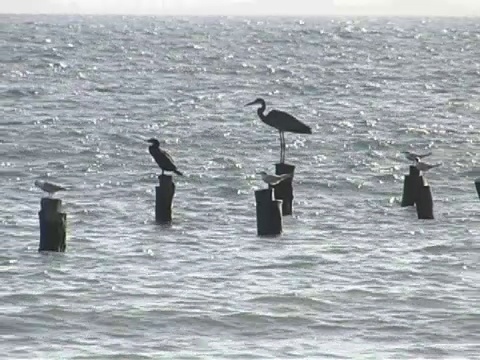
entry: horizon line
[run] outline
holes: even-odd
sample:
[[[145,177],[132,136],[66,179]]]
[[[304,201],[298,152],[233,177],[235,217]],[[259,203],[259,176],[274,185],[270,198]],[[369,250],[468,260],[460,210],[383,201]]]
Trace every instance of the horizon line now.
[[[250,17],[255,18],[259,17],[276,18],[292,18],[299,17],[314,18],[337,17],[345,16],[348,17],[381,17],[416,18],[420,17],[441,18],[479,18],[480,14],[463,14],[441,13],[408,13],[368,12],[338,12],[313,14],[303,13],[294,14],[290,13],[278,13],[274,14],[264,13],[243,13],[231,13],[213,12],[209,13],[189,12],[185,12],[143,13],[102,12],[22,12],[0,12],[0,16],[95,16],[111,16],[134,17],[175,17],[179,16],[196,17],[234,17],[243,18]]]

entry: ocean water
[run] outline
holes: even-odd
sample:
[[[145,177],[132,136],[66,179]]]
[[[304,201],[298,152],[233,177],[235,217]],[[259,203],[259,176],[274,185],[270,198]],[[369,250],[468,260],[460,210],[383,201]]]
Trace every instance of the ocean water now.
[[[479,225],[480,203],[473,181],[479,176],[480,58],[480,25],[477,19],[381,18],[206,18],[4,16],[0,18],[0,241],[0,352],[5,359],[480,359]],[[312,127],[313,135],[286,134],[286,162],[295,165],[293,216],[284,218],[284,234],[276,238],[256,237],[254,190],[264,187],[256,171],[273,172],[280,155],[278,133],[258,120],[255,109],[243,105],[261,96],[270,108],[288,111]],[[70,187],[61,196],[69,220],[66,254],[39,254],[38,210],[42,192],[32,184],[38,178]],[[433,192],[435,220],[419,221],[414,208],[400,208],[404,174],[410,165],[399,153],[404,150],[431,151],[428,163],[443,163],[426,175]],[[170,228],[154,224],[154,192],[158,171],[143,140],[156,136],[186,176],[175,177],[174,220]]]

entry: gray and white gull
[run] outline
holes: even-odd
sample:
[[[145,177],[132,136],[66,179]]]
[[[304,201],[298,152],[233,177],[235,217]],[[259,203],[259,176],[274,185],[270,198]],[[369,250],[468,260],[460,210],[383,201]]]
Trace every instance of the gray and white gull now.
[[[64,187],[63,187],[49,182],[37,180],[34,183],[37,187],[44,191],[48,193],[49,197],[50,197],[54,194],[59,191],[64,191],[68,190]]]
[[[264,171],[262,171],[257,174],[261,175],[263,181],[266,183],[270,186],[275,186],[287,179],[292,177],[292,174],[290,174],[274,175],[268,174]]]

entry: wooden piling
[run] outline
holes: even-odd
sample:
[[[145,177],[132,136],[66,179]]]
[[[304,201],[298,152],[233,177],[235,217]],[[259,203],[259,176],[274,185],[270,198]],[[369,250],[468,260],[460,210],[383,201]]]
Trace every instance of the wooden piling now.
[[[419,189],[423,184],[423,178],[419,175],[419,171],[414,165],[410,166],[409,175],[405,175],[404,179],[404,183],[402,200],[401,205],[402,207],[411,206],[415,206],[415,200],[418,196]]]
[[[41,209],[39,213],[40,231],[40,240],[39,251],[65,252],[66,246],[66,228],[67,224],[66,219],[66,214],[61,212],[62,210],[62,202],[60,199],[48,198],[41,198]]]
[[[419,189],[416,200],[415,200],[418,219],[434,219],[433,208],[433,200],[431,190],[429,185],[425,181]]]
[[[293,211],[293,177],[295,166],[282,163],[275,164],[276,170],[276,175],[288,174],[292,174],[292,177],[286,179],[274,187],[275,200],[282,200],[282,214],[285,216],[292,215]]]
[[[155,217],[157,223],[168,223],[172,221],[172,203],[175,192],[175,185],[170,175],[161,175],[158,177],[160,185],[156,187],[156,196]]]
[[[265,235],[275,236],[282,233],[282,221],[281,200],[272,200],[272,188],[268,189],[260,190],[255,191],[256,204],[257,234],[260,236],[267,236]]]

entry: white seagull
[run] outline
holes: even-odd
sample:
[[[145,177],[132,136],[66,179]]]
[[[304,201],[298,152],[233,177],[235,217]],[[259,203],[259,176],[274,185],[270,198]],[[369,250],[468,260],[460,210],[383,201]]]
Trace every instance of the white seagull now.
[[[430,152],[423,154],[417,154],[412,152],[406,151],[402,151],[402,154],[404,154],[407,160],[413,161],[414,163],[416,158],[421,159],[428,156],[432,155],[432,152]]]
[[[66,191],[67,189],[61,186],[53,184],[53,183],[38,181],[40,180],[36,180],[34,183],[37,187],[48,193],[49,197],[50,197],[55,193],[59,191]]]
[[[294,175],[292,174],[272,175],[266,173],[265,171],[262,171],[257,174],[261,175],[263,181],[269,185],[270,186],[274,186],[287,179],[292,177]]]
[[[441,166],[441,163],[433,164],[433,165],[425,163],[420,161],[420,158],[416,157],[415,160],[415,165],[418,170],[423,173],[433,168]]]

